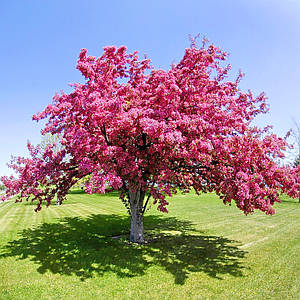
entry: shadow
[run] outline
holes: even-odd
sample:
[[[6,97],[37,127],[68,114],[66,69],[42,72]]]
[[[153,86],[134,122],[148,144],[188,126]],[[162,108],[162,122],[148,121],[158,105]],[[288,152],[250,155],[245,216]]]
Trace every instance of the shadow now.
[[[48,271],[56,274],[71,275],[75,274],[82,280],[98,275],[102,276],[106,272],[112,272],[121,277],[130,277],[143,275],[152,266],[159,266],[173,275],[176,284],[183,284],[190,272],[203,272],[212,277],[222,279],[222,274],[229,274],[233,276],[243,276],[242,272],[243,268],[242,261],[246,252],[235,246],[236,242],[223,237],[203,235],[195,230],[190,222],[179,220],[173,217],[145,216],[146,236],[149,242],[143,245],[130,244],[125,237],[129,235],[128,228],[130,228],[129,218],[125,216],[96,214],[98,215],[91,215],[87,218],[75,217],[63,218],[57,223],[45,223],[33,229],[26,229],[19,233],[20,238],[10,242],[0,250],[0,259],[6,257],[15,257],[19,259],[29,259],[37,264],[37,272],[44,273]]]
[[[119,195],[119,191],[112,190],[114,191],[108,191],[103,194],[98,194],[100,195],[104,195],[106,197],[112,197],[119,198],[120,194]]]
[[[100,199],[100,197],[110,197],[119,198],[119,192],[117,191],[111,191],[101,194],[92,194],[94,195],[98,195]],[[88,195],[84,190],[80,189],[69,190],[68,194],[74,195],[78,195],[80,194],[84,195]],[[36,201],[32,201],[29,199],[28,201],[26,200],[21,201],[22,205],[31,205],[36,206],[38,202]],[[77,203],[77,202],[67,198],[63,201],[62,205],[66,203],[66,204],[70,204]],[[51,205],[56,205],[56,199],[52,199],[51,201]]]
[[[86,194],[85,190],[83,189],[74,189],[72,190],[71,190],[67,193],[70,194]]]
[[[92,195],[99,195],[107,197],[115,197],[119,198],[119,192],[117,191],[108,191],[102,194],[98,193]],[[86,194],[87,196],[87,193],[82,189],[73,189],[68,192],[68,194]]]
[[[284,203],[288,203],[299,204],[299,202],[300,204],[299,199],[289,198],[284,198],[286,199],[281,199],[281,202]]]

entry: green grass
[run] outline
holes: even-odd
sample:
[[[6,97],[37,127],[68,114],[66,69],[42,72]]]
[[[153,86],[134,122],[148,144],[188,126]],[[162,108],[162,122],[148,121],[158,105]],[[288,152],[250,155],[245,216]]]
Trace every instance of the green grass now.
[[[15,204],[11,201],[0,203],[0,299],[249,299],[300,299],[300,229],[299,222],[300,204],[288,198],[276,206],[278,212],[273,216],[267,216],[258,212],[253,215],[245,216],[235,207],[224,206],[214,194],[208,194],[198,197],[194,195],[178,195],[170,199],[169,214],[165,215],[156,211],[155,207],[149,210],[145,217],[145,228],[149,243],[144,245],[130,245],[124,238],[114,239],[117,235],[128,236],[129,220],[121,202],[114,193],[106,195],[87,195],[79,191],[73,191],[61,207],[51,206],[36,214],[33,210],[35,206],[30,203]]]

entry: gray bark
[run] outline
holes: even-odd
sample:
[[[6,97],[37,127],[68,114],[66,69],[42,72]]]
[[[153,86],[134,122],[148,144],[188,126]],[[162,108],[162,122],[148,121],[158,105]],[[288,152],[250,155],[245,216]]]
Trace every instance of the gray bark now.
[[[141,244],[144,243],[144,238],[143,217],[143,205],[144,201],[145,193],[146,192],[138,190],[135,192],[129,191],[130,212],[131,216],[131,222],[130,241],[132,242]]]
[[[57,192],[57,196],[56,205],[62,205],[62,197],[61,197],[59,192]]]

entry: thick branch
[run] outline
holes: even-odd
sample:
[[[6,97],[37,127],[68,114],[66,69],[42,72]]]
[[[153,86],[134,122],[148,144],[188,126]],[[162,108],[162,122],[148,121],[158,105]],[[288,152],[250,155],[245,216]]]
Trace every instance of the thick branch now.
[[[145,203],[142,210],[142,215],[144,215],[147,205],[151,196],[151,193],[149,193]]]
[[[104,123],[102,128],[101,126],[101,132],[103,135],[108,146],[110,146],[113,144],[109,141],[105,127]]]
[[[143,132],[141,135],[142,140],[143,144],[141,145],[137,144],[136,146],[138,150],[145,150],[151,146],[152,144],[151,142],[147,143],[147,134]]]

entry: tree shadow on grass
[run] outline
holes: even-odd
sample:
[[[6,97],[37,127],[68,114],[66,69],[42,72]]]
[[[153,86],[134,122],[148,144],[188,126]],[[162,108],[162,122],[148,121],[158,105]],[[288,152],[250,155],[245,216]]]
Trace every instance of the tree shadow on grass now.
[[[119,198],[119,192],[117,191],[111,191],[101,194],[92,194],[99,196],[99,199],[104,198],[110,197]],[[69,195],[85,195],[89,196],[84,190],[80,189],[73,189],[68,192]],[[28,201],[24,200],[19,204],[27,206],[28,205],[37,206],[38,202],[36,201],[32,201],[29,199]],[[66,204],[70,205],[71,204],[77,203],[77,201],[73,201],[72,199],[68,199],[68,198],[63,201],[62,205]],[[55,198],[51,200],[51,205],[56,205],[56,198]]]
[[[118,199],[119,195],[119,191],[111,190],[112,191],[108,191],[104,193],[99,193],[95,194],[98,195],[108,197],[117,197]],[[71,190],[67,193],[72,195],[83,194],[88,195],[88,193],[83,189],[75,189]],[[95,195],[94,193],[93,195]]]
[[[143,245],[130,244],[124,239],[114,239],[115,235],[128,236],[129,218],[124,216],[96,214],[86,218],[76,217],[70,217],[62,219],[57,223],[45,223],[33,229],[26,229],[19,233],[20,238],[10,242],[0,250],[0,259],[4,257],[16,257],[20,259],[29,259],[38,265],[37,271],[43,274],[48,271],[56,274],[71,275],[76,275],[82,280],[98,275],[103,275],[107,272],[112,272],[121,277],[131,277],[143,275],[152,265],[161,267],[173,275],[176,284],[183,284],[190,272],[203,272],[212,277],[222,279],[222,275],[227,274],[234,276],[243,276],[242,272],[244,268],[242,262],[246,252],[235,246],[236,242],[223,237],[204,235],[194,229],[190,222],[179,220],[173,217],[145,216],[145,222],[146,234],[150,242]]]
[[[284,203],[288,203],[299,204],[299,202],[300,204],[299,199],[289,198],[285,198],[287,199],[281,199],[281,202]]]
[[[87,194],[84,189],[77,188],[79,189],[74,189],[69,191],[68,194]]]

